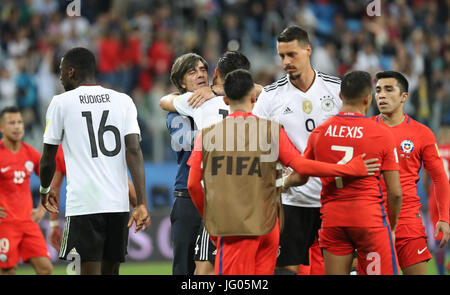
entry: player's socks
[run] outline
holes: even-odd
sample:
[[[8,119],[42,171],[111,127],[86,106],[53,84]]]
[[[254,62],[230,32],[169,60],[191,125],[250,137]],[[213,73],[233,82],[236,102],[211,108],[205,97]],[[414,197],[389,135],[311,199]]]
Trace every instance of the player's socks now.
[[[296,275],[296,273],[286,269],[275,269],[274,274],[275,275]]]

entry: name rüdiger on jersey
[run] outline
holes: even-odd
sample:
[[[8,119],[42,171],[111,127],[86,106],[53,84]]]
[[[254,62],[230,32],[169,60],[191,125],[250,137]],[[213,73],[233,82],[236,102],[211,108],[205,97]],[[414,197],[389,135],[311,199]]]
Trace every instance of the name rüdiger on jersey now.
[[[110,101],[110,99],[109,94],[94,95],[90,95],[86,94],[84,95],[79,95],[80,103],[83,104],[103,103],[109,103]]]

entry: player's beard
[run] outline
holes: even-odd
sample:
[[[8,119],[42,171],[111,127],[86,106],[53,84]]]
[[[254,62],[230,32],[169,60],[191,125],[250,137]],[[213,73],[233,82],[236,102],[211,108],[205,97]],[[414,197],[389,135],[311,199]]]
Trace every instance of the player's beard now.
[[[301,75],[301,71],[299,74],[298,71],[295,67],[289,66],[285,67],[284,69],[287,73],[289,77],[290,80],[294,80],[294,81],[299,79]],[[296,70],[293,72],[288,72],[288,70],[293,70],[291,69]]]
[[[301,74],[288,73],[290,80],[294,80],[294,81],[299,79],[301,76]]]

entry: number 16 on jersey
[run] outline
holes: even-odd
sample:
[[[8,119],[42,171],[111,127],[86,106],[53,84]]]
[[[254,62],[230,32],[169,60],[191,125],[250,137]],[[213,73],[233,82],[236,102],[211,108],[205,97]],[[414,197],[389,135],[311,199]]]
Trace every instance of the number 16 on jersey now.
[[[99,146],[101,153],[108,157],[112,157],[116,155],[120,152],[121,146],[120,133],[118,128],[114,126],[110,125],[106,125],[107,118],[110,110],[103,111],[101,121],[98,130],[97,134]],[[91,150],[91,154],[92,158],[98,157],[98,153],[92,118],[92,114],[90,111],[82,112],[82,117],[86,118],[87,127],[88,131]],[[104,140],[104,133],[108,131],[112,132],[114,134],[115,142],[115,146],[113,150],[107,150]]]

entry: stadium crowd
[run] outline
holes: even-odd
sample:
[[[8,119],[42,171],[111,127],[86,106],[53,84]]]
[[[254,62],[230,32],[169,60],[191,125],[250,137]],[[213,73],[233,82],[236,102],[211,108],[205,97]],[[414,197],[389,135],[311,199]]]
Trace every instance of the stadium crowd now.
[[[450,123],[450,0],[343,1],[258,0],[173,0],[169,1],[141,0],[120,1],[116,0],[65,1],[49,0],[2,0],[0,4],[0,109],[9,105],[17,105],[23,112],[26,126],[25,141],[41,151],[45,111],[53,96],[64,91],[58,79],[60,57],[69,49],[78,46],[86,47],[96,52],[99,83],[129,94],[137,104],[139,121],[142,131],[142,147],[146,161],[161,161],[174,160],[165,125],[165,113],[158,108],[159,97],[175,90],[169,80],[170,67],[177,56],[187,52],[198,53],[208,61],[211,75],[218,58],[227,49],[240,51],[249,56],[256,83],[268,85],[284,74],[276,50],[276,36],[286,25],[297,24],[308,29],[313,47],[312,66],[328,74],[340,76],[351,70],[363,70],[374,74],[381,70],[393,70],[403,72],[409,80],[411,97],[408,101],[405,110],[410,116],[431,128],[436,135],[440,125]],[[366,9],[370,1],[380,5],[379,16],[369,16]],[[67,10],[67,5],[78,5],[73,11],[76,15]],[[374,105],[368,115],[373,115],[376,109]]]

